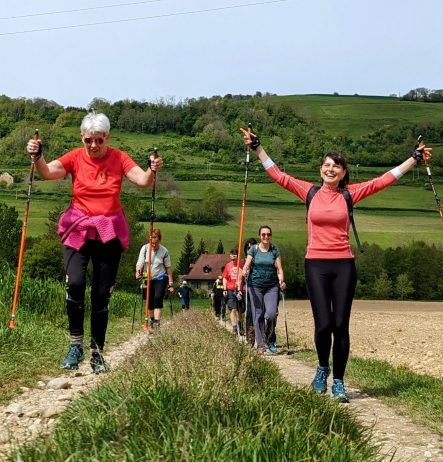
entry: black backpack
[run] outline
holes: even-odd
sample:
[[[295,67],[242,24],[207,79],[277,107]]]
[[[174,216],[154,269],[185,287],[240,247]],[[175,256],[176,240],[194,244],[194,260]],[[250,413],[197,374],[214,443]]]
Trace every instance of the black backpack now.
[[[352,199],[350,193],[346,188],[340,191],[343,195],[347,205],[348,211],[349,216],[352,227],[357,245],[359,251],[362,253],[365,252],[361,245],[354,220],[353,213],[353,204]],[[318,191],[322,187],[318,185],[313,185],[309,190],[306,199],[306,210],[308,211],[311,202],[314,196]],[[307,220],[307,214],[306,216],[306,222]]]

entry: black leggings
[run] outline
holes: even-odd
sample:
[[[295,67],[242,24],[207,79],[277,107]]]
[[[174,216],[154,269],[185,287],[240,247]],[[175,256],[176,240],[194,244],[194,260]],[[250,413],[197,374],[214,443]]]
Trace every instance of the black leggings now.
[[[305,259],[305,273],[307,289],[312,308],[315,326],[315,342],[319,363],[323,367],[328,366],[333,336],[333,377],[342,380],[344,375],[349,354],[350,345],[349,330],[349,323],[353,298],[357,281],[355,263],[354,259],[339,259],[335,260],[321,259]]]
[[[168,283],[168,279],[156,280],[151,280],[150,287],[149,310],[159,309],[163,309],[163,302],[165,295]],[[146,302],[146,298],[147,288],[143,288],[143,301]]]
[[[80,250],[64,247],[64,262],[66,277],[66,287],[67,293],[66,306],[69,322],[69,330],[72,337],[84,336],[85,299],[87,266],[90,260],[92,261],[93,271],[91,289],[91,348],[103,350],[108,320],[108,307],[111,294],[115,281],[121,256],[123,249],[118,239],[113,239],[105,244],[99,240],[87,240]]]

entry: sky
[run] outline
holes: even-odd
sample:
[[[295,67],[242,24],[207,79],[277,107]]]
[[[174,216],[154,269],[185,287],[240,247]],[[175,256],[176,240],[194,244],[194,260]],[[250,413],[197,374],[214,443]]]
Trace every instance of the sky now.
[[[176,102],[196,97],[231,94],[253,94],[258,91],[281,95],[323,93],[378,95],[404,94],[417,87],[443,89],[443,36],[441,23],[443,4],[441,0],[259,0],[78,0],[74,2],[66,0],[21,0],[14,2],[3,2],[0,16],[0,93],[13,98],[45,98],[66,106],[87,107],[94,97],[103,98],[111,102],[126,99],[155,102],[161,99]]]

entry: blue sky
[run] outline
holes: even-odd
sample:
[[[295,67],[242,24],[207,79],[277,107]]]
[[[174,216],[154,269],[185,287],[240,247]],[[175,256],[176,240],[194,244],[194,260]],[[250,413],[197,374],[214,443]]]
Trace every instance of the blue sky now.
[[[63,105],[86,106],[96,96],[114,102],[121,99],[154,101],[160,98],[172,98],[177,101],[192,97],[231,94],[252,94],[257,91],[287,94],[324,93],[384,95],[404,93],[416,87],[443,89],[443,63],[441,22],[443,7],[442,0],[302,0],[289,0],[271,3],[264,0],[154,0],[149,2],[122,0],[42,0],[38,1],[22,0],[18,2],[3,2],[0,17],[0,93],[12,97],[44,97]],[[35,29],[51,29],[39,32],[16,33]],[[65,27],[91,23],[96,25],[85,27]],[[64,14],[44,14],[66,10],[72,11]],[[130,21],[126,19],[149,18]],[[111,8],[102,7],[120,4]],[[119,21],[108,24],[97,23]]]

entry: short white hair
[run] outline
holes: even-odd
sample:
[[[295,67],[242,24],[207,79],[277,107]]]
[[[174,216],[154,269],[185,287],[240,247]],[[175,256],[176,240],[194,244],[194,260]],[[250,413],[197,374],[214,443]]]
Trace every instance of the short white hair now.
[[[80,129],[82,133],[86,132],[91,133],[104,133],[109,134],[110,130],[110,122],[107,116],[103,113],[99,113],[91,112],[84,117],[81,124]]]

